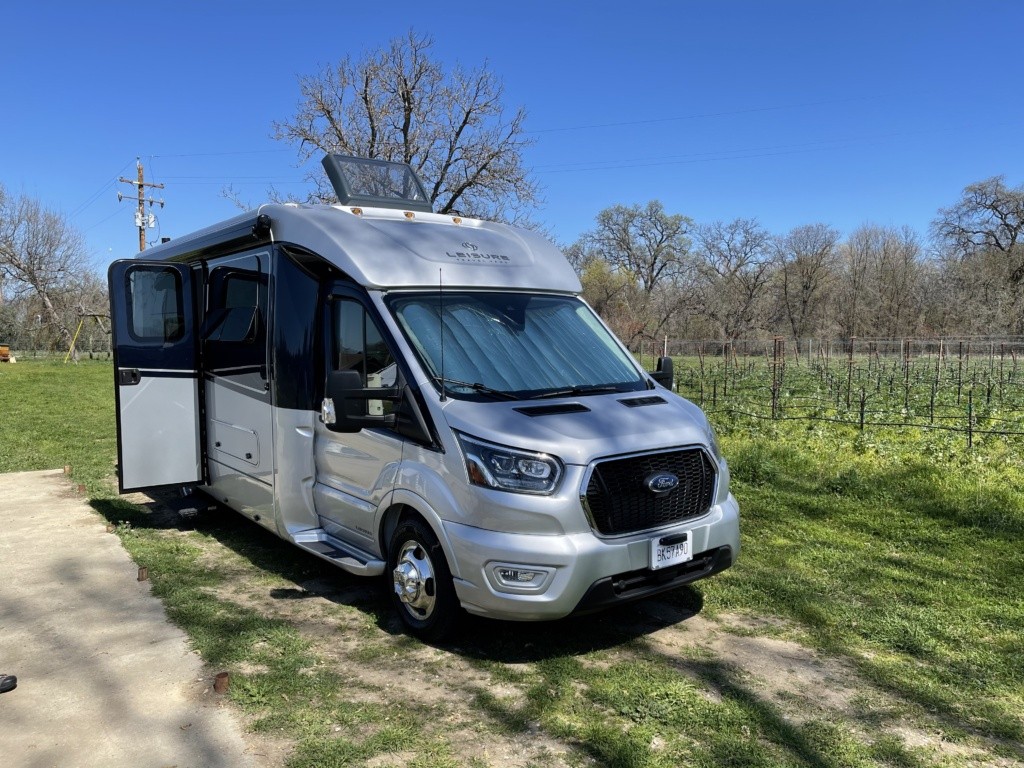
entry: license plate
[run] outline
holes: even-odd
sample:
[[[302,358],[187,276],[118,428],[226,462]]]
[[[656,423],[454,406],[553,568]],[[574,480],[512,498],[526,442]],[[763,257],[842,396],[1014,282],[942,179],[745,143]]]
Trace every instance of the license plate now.
[[[650,569],[656,570],[692,560],[693,556],[692,547],[692,532],[686,532],[657,537],[651,540],[651,548]]]

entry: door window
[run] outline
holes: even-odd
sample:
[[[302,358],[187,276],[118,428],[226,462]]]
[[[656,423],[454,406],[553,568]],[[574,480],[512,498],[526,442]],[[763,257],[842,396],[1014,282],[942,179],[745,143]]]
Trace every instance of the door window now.
[[[165,267],[137,266],[129,269],[125,275],[127,293],[128,327],[129,332],[135,341],[170,343],[180,340],[185,332],[181,277],[175,270]]]
[[[334,302],[332,322],[333,326],[332,371],[354,370],[358,372],[364,388],[391,388],[397,385],[397,368],[396,361],[376,323],[358,301],[342,298]],[[384,415],[392,412],[393,403],[386,400],[367,400],[367,415]]]

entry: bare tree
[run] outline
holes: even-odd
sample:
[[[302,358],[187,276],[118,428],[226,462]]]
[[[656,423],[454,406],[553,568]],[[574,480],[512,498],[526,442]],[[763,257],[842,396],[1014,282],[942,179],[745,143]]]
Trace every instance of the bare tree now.
[[[688,235],[694,223],[689,218],[678,214],[667,214],[659,201],[651,201],[645,206],[614,206],[598,213],[596,230],[585,233],[571,249],[577,263],[581,264],[585,295],[604,292],[606,311],[614,308],[617,314],[604,316],[630,345],[644,338],[654,340],[694,294],[692,289],[696,273]]]
[[[643,207],[639,205],[627,206],[618,205],[602,210],[597,217],[597,228],[580,238],[586,253],[593,258],[600,258],[633,278],[642,292],[649,295],[662,283],[677,279],[693,267],[690,251],[691,242],[688,236],[693,226],[692,220],[680,214],[667,214],[659,201],[652,201]]]
[[[84,311],[90,273],[83,238],[62,215],[46,209],[36,200],[23,196],[11,196],[0,184],[0,278],[8,299],[29,299],[38,303],[39,317],[63,348],[70,349],[77,313]]]
[[[838,231],[821,223],[797,227],[776,241],[776,256],[779,267],[778,272],[783,315],[800,351],[800,339],[816,334],[828,333],[825,309],[834,277],[839,237]]]
[[[875,240],[874,228],[866,225],[854,231],[839,250],[838,258],[840,263],[841,285],[836,293],[837,307],[836,321],[843,336],[847,338],[874,335],[874,331],[869,329],[871,308],[877,304],[873,296],[867,295],[871,282],[870,278],[872,258]]]
[[[772,270],[771,236],[753,219],[737,219],[729,223],[717,222],[697,227],[695,231],[696,251],[701,260],[704,294],[703,309],[708,318],[718,325],[724,338],[734,340],[752,332],[763,320],[762,311],[769,287]]]
[[[874,325],[877,333],[890,338],[909,335],[915,332],[921,312],[920,306],[922,267],[920,245],[916,234],[907,226],[899,228],[891,227],[882,228],[880,246],[874,266],[874,275],[878,304]]]
[[[1009,278],[1015,285],[1024,280],[1024,184],[1013,189],[1007,186],[1001,175],[968,186],[964,190],[960,201],[951,207],[940,209],[938,217],[932,222],[932,232],[936,239],[963,258],[985,251],[994,251],[1006,258],[1009,269]]]
[[[969,185],[955,205],[939,210],[937,218],[932,222],[931,234],[937,246],[947,286],[955,291],[957,298],[950,302],[947,294],[947,319],[969,332],[985,334],[995,332],[1024,333],[1024,297],[1021,290],[1024,285],[1024,185],[1012,188],[1007,186],[1003,176],[998,176]]]
[[[524,133],[525,112],[521,107],[507,117],[503,104],[503,84],[485,65],[475,70],[454,69],[448,72],[431,56],[432,38],[410,33],[356,61],[347,56],[336,65],[323,67],[317,74],[299,77],[301,98],[294,118],[273,124],[273,137],[295,145],[302,163],[322,153],[335,152],[409,163],[423,179],[436,211],[518,221],[538,202],[538,186],[529,178],[521,153],[532,141]],[[325,177],[318,169],[307,178],[316,186],[309,199],[330,202],[337,201]]]
[[[839,250],[841,284],[836,287],[837,323],[845,336],[876,336],[893,337],[911,335],[917,331],[922,314],[924,267],[921,248],[916,233],[908,227],[895,227],[866,224],[855,230]]]

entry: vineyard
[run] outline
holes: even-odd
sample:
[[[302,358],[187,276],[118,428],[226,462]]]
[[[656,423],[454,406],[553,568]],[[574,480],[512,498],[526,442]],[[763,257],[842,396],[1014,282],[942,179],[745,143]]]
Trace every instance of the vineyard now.
[[[831,342],[777,338],[765,341],[676,341],[667,347],[674,359],[677,392],[701,405],[711,418],[801,420],[844,424],[862,430],[878,427],[912,428],[962,433],[966,448],[985,436],[1024,436],[1024,339],[859,340]]]

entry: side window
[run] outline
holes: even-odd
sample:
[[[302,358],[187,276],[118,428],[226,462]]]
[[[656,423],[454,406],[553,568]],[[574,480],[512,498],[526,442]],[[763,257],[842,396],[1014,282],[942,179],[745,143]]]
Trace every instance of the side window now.
[[[257,276],[242,272],[230,272],[219,277],[219,295],[211,303],[214,308],[211,311],[204,335],[205,339],[214,341],[253,344],[259,336],[261,316],[259,296],[260,281]]]
[[[136,341],[171,343],[181,339],[185,331],[181,278],[174,270],[162,267],[140,266],[129,269],[126,274],[128,299],[127,303],[129,332]]]
[[[267,273],[261,271],[258,257],[234,258],[230,263],[215,267],[210,273],[208,285],[207,311],[202,332],[206,369],[220,374],[246,378],[258,377],[265,382],[267,354],[266,310],[268,299]]]
[[[358,372],[365,388],[391,388],[397,384],[397,364],[380,331],[373,319],[359,302],[349,299],[339,299],[334,302],[333,314],[332,371],[353,370]],[[393,403],[387,401],[367,400],[368,415],[382,415],[391,412]]]

